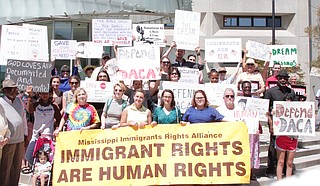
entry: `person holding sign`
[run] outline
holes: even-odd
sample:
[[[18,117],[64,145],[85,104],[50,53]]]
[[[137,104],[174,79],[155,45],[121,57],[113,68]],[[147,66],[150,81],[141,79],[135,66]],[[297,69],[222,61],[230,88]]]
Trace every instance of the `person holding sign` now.
[[[60,70],[60,74],[58,74],[58,72],[55,66],[55,59],[53,59],[52,62],[52,66],[54,67],[51,72],[51,75],[54,76],[59,75],[60,77],[60,81],[59,90],[63,92],[65,92],[71,89],[71,87],[69,85],[70,71],[70,67],[66,65],[63,65]],[[72,76],[78,76],[78,68],[79,67],[75,66],[73,68]]]
[[[171,65],[177,67],[179,67],[198,68],[199,70],[203,70],[203,65],[201,65],[188,61],[187,61],[184,59],[185,51],[184,49],[176,49],[175,56],[176,54],[175,63]],[[175,40],[174,42],[173,40],[170,46],[166,52],[164,53],[162,57],[168,57],[173,48],[177,47]],[[196,50],[197,56],[200,56],[200,48],[198,47],[194,50]],[[202,62],[202,59],[201,60]]]
[[[267,90],[265,94],[264,99],[268,99],[270,100],[269,105],[269,113],[272,113],[273,107],[273,102],[276,101],[284,101],[288,98],[295,101],[296,100],[296,96],[294,90],[293,90],[287,86],[288,82],[289,76],[286,70],[280,70],[277,76],[277,86],[271,88]],[[271,178],[272,176],[273,178],[275,173],[276,159],[277,159],[274,145],[275,143],[275,136],[273,135],[272,116],[271,114],[270,117],[269,127],[270,137],[270,141],[268,153],[268,161],[267,176]]]
[[[127,101],[122,98],[125,89],[122,84],[118,83],[114,85],[113,90],[114,90],[112,98],[107,99],[106,103],[105,103],[101,117],[101,129],[110,128],[114,129],[120,127],[120,123],[121,117],[123,111],[126,107],[127,105]]]
[[[209,106],[209,103],[206,95],[204,91],[202,90],[196,90],[194,94],[193,98],[191,102],[192,106],[188,108],[183,116],[181,124],[183,125],[195,123],[201,123],[214,122],[227,121],[223,119],[226,118],[218,112],[215,108]]]
[[[230,77],[226,78],[227,71],[225,67],[220,67],[218,68],[219,78],[219,83],[224,84],[233,84],[233,83],[236,79],[238,75],[240,68],[241,63],[242,65],[242,61],[240,60],[237,66],[235,71]]]
[[[262,132],[262,128],[260,124],[258,119],[250,118],[249,119],[245,119],[245,121],[247,124],[256,126],[258,129],[256,134],[249,134],[250,150],[250,156],[251,170],[251,174],[250,179],[253,180],[257,180],[256,175],[255,176],[252,172],[252,169],[259,169],[260,167],[260,156],[259,158],[260,149],[259,134],[263,133]],[[251,88],[251,83],[248,81],[243,81],[241,85],[242,85],[243,95],[245,97],[255,97],[252,95]]]
[[[26,110],[29,113],[35,114],[34,115],[33,134],[26,151],[25,158],[29,163],[29,165],[33,165],[33,153],[35,146],[36,142],[42,133],[43,134],[44,134],[48,136],[48,137],[52,137],[53,132],[57,128],[59,123],[60,123],[61,117],[60,111],[57,105],[52,102],[52,92],[41,92],[40,94],[39,92],[40,98],[37,102],[32,103],[32,97],[28,98]],[[26,91],[30,96],[34,94],[33,93],[32,86],[28,86],[26,90]]]
[[[161,95],[161,100],[160,107],[157,107],[154,112],[153,115],[153,121],[151,124],[151,125],[164,124],[170,124],[179,123],[181,120],[181,114],[180,109],[176,107],[176,104],[174,99],[174,95],[173,91],[169,89],[164,89]]]
[[[122,112],[120,126],[124,127],[125,126],[130,126],[136,129],[139,128],[144,128],[146,124],[147,125],[151,124],[152,120],[152,116],[151,111],[144,106],[142,104],[145,99],[146,94],[143,90],[139,89],[138,88],[135,92],[134,97],[134,103],[132,104],[128,107]]]
[[[58,129],[54,131],[54,135],[56,135],[57,136],[60,131],[62,131],[64,125],[66,124],[67,126],[67,131],[74,130],[80,130],[80,132],[83,130],[95,129],[100,121],[98,114],[95,108],[91,105],[87,103],[87,95],[86,91],[82,88],[77,88],[74,93],[74,95],[73,102],[69,104],[60,122],[59,128]]]
[[[245,66],[246,71],[239,74],[239,75],[236,81],[236,86],[237,84],[239,88],[241,82],[243,81],[258,82],[254,84],[252,84],[252,94],[256,96],[260,96],[265,90],[265,85],[262,77],[260,73],[255,73],[255,68],[257,65],[253,59],[252,58],[248,58],[246,61]]]
[[[293,169],[293,162],[298,144],[298,136],[277,136],[275,141],[275,145],[277,156],[277,162],[276,175],[278,180],[282,179],[282,177],[284,166],[286,166],[286,170],[285,176],[288,177],[292,175]],[[276,105],[276,116],[279,117],[284,114],[284,109],[283,105],[278,104],[280,105]],[[287,97],[285,101],[293,101],[291,97]],[[273,125],[272,122],[271,118],[269,118],[269,125]]]

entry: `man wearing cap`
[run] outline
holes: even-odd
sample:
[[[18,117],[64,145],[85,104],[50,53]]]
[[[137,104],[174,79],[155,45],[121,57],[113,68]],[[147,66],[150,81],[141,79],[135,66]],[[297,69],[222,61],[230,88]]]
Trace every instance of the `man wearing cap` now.
[[[176,62],[172,64],[172,66],[179,67],[197,68],[200,70],[203,70],[204,66],[205,65],[199,64],[202,63],[202,57],[199,61],[199,63],[195,63],[190,61],[188,61],[184,59],[185,51],[184,49],[176,49],[175,56],[176,56],[175,61]],[[176,43],[177,42],[173,41],[168,49],[162,57],[168,57],[170,53],[173,48],[177,47]],[[196,51],[196,55],[200,58],[200,47],[198,47],[194,50]]]
[[[218,68],[219,78],[219,83],[224,84],[233,84],[233,83],[235,80],[239,72],[240,67],[241,63],[241,61],[240,61],[237,66],[235,71],[230,77],[226,78],[226,75],[227,71],[225,67],[220,67]]]
[[[81,64],[80,59],[77,58],[76,63],[77,68],[78,66],[78,72],[81,80],[90,80],[93,72],[96,67],[92,65],[89,65],[85,66],[82,70],[82,68]]]
[[[91,80],[94,81],[96,80],[99,73],[102,68],[104,68],[107,72],[110,78],[111,83],[114,79],[115,81],[115,77],[118,70],[117,62],[115,58],[111,58],[109,53],[107,52],[103,52],[102,57],[100,60],[100,64],[101,66],[95,68],[91,76]],[[115,45],[114,47],[115,55],[117,52],[116,46]]]
[[[269,99],[269,112],[272,118],[271,112],[273,108],[273,102],[276,101],[285,101],[288,99],[293,100],[297,100],[296,97],[294,90],[290,88],[287,86],[289,77],[288,73],[284,70],[280,70],[277,76],[276,75],[277,81],[277,86],[275,86],[267,90],[265,93],[264,99]],[[275,137],[273,134],[273,126],[269,124],[270,140],[270,141],[268,153],[268,159],[267,176],[270,177],[274,177],[277,163],[276,165],[276,158],[277,160],[276,152],[274,147],[275,141]]]
[[[24,150],[24,142],[27,135],[27,123],[23,104],[20,98],[17,97],[18,93],[18,87],[13,80],[9,79],[5,79],[2,83],[3,90],[5,95],[0,98],[0,102],[1,106],[5,109],[5,114],[11,134],[7,144],[3,148],[3,153],[1,162],[0,167],[0,186],[13,186],[18,185],[20,176],[20,172]]]

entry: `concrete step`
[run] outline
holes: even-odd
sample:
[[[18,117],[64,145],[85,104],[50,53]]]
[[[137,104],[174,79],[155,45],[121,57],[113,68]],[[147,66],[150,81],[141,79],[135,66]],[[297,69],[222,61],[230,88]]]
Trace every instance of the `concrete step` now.
[[[320,160],[320,145],[311,145],[309,146],[303,146],[303,148],[298,149],[295,155],[295,158],[297,158],[305,156],[313,155],[318,154]],[[262,152],[260,152],[260,164],[268,163],[267,162],[268,156],[268,152],[266,151]]]
[[[297,171],[298,170],[305,168],[311,167],[316,165],[320,165],[320,155],[318,154],[313,154],[315,155],[310,155],[297,158],[294,159],[294,163],[296,167]]]

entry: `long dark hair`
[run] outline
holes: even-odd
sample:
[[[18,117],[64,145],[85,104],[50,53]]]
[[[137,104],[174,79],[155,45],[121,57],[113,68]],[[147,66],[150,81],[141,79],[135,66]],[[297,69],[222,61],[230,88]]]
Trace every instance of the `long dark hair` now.
[[[165,89],[165,91],[164,89],[161,95],[161,101],[160,105],[163,109],[164,105],[164,102],[162,98],[163,98],[165,92],[166,93],[167,92],[171,94],[172,98],[172,100],[170,106],[171,108],[175,107],[176,104],[174,99],[174,95],[173,91],[169,89]]]

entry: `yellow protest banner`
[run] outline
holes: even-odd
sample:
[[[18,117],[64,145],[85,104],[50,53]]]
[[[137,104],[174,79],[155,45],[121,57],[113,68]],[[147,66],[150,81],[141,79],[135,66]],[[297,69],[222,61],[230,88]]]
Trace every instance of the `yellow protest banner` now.
[[[250,171],[250,154],[248,134],[246,125],[242,122],[222,122],[218,123],[193,124],[185,126],[175,125],[158,125],[153,128],[149,126],[144,129],[135,130],[130,127],[120,128],[116,130],[92,130],[63,132],[59,133],[57,140],[54,159],[53,182],[54,186],[67,185],[90,185],[155,185],[178,184],[218,184],[249,183]]]

